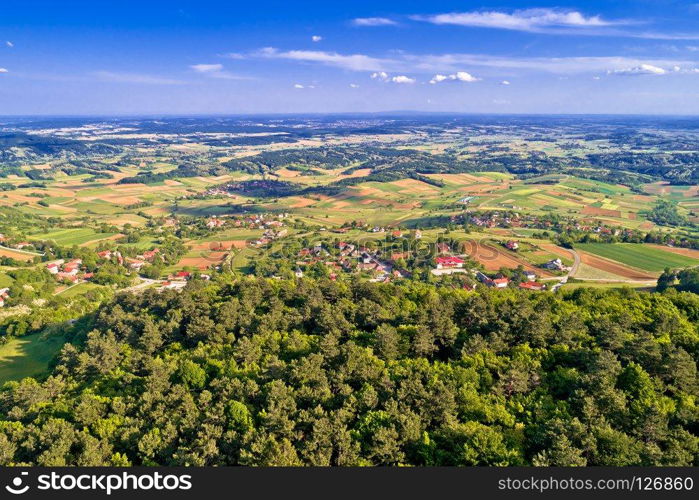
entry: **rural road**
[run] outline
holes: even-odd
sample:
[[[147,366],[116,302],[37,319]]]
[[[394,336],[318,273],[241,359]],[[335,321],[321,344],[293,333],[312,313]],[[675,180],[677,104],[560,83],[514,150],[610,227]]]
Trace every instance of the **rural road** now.
[[[147,287],[153,284],[158,283],[162,283],[166,280],[158,280],[139,277],[141,283],[130,287],[119,290],[119,292],[127,291],[130,292],[139,290]]]
[[[574,258],[574,262],[569,271],[566,275],[560,278],[559,282],[552,286],[551,291],[554,292],[566,283],[567,283],[568,279],[574,277],[578,270],[581,260],[579,255],[573,248],[568,249]]]
[[[574,277],[578,270],[581,260],[579,254],[575,250],[571,248],[570,251],[573,254],[574,258],[574,262],[569,273],[565,276],[566,282],[569,277]]]
[[[44,256],[44,253],[38,252],[34,252],[20,249],[16,249],[0,245],[0,249],[24,254],[28,255],[37,256]]]

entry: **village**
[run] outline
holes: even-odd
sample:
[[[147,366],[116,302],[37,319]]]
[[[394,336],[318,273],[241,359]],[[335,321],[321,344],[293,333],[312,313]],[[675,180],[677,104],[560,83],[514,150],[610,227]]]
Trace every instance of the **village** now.
[[[478,283],[490,288],[498,289],[515,287],[526,290],[539,291],[547,290],[547,285],[539,281],[540,277],[535,271],[523,269],[514,270],[513,276],[509,277],[501,273],[487,273],[482,270],[467,256],[454,251],[450,243],[440,242],[430,245],[429,254],[423,259],[411,258],[410,252],[400,251],[385,251],[346,241],[340,241],[335,243],[319,242],[312,246],[303,248],[298,252],[295,264],[295,276],[300,278],[305,275],[306,270],[318,265],[328,268],[330,280],[336,280],[341,272],[365,275],[372,282],[390,282],[396,280],[411,278],[418,269],[428,270],[431,275],[437,277],[460,274],[462,289],[474,290]],[[541,265],[543,269],[562,272],[570,270],[560,259],[556,258]],[[390,235],[395,239],[403,236],[402,231],[393,230]],[[413,239],[420,239],[423,235],[417,230],[412,233]],[[516,242],[508,242],[510,248],[517,248]]]

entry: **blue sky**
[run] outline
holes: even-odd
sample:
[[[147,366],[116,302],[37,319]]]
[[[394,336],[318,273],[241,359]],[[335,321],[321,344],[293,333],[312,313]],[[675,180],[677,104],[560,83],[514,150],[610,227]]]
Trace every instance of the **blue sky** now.
[[[297,2],[130,1],[110,2],[4,0],[0,26],[0,114],[139,114],[341,112],[407,110],[482,113],[596,113],[699,114],[699,2],[665,0],[549,2],[498,1],[422,2],[401,1]]]

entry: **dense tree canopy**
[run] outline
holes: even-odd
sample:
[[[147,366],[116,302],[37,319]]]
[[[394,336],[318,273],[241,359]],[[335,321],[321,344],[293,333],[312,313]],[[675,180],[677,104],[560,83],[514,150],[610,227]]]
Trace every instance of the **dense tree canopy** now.
[[[302,280],[229,279],[216,282],[193,281],[183,290],[120,295],[96,313],[63,349],[48,379],[7,383],[0,393],[0,464],[77,465],[238,465],[699,465],[697,356],[699,352],[699,296],[687,292],[639,293],[629,289],[605,291],[584,288],[557,295],[506,290],[469,292],[417,283],[403,285]]]

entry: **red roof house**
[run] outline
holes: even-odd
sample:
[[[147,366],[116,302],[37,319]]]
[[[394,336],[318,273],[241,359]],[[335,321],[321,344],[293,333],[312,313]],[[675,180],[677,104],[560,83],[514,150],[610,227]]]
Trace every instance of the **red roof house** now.
[[[457,257],[447,256],[449,257],[437,257],[436,259],[437,269],[448,268],[462,268],[465,261]]]

